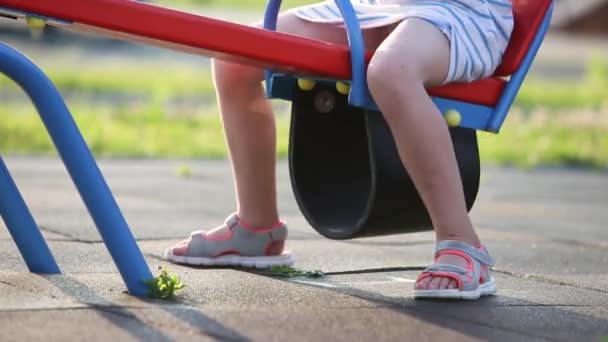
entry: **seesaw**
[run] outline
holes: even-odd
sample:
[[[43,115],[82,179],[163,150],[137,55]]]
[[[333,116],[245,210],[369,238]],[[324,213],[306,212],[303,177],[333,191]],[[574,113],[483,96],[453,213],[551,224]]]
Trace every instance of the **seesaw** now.
[[[363,50],[362,34],[349,0],[336,0],[346,23],[350,46],[341,46],[274,32],[281,0],[269,0],[262,29],[241,25],[129,0],[0,0],[0,14],[8,18],[27,21],[35,28],[43,23],[75,31],[93,33],[221,59],[238,61],[266,68],[267,97],[292,101],[289,162],[292,185],[299,207],[310,224],[321,234],[329,238],[342,239],[431,229],[428,215],[412,183],[400,162],[389,130],[367,90],[365,71],[373,52]],[[476,131],[498,133],[541,44],[548,29],[554,0],[514,0],[515,29],[501,65],[493,77],[468,84],[452,84],[427,90],[450,126],[469,211],[473,206],[479,186],[480,167]],[[135,295],[146,295],[142,280],[151,279],[150,272],[110,191],[58,92],[40,70],[18,52],[0,44],[0,70],[19,84],[32,98],[54,142],[130,292]],[[5,185],[0,193],[0,212],[31,272],[58,273],[59,269],[6,168],[0,159],[0,183]]]

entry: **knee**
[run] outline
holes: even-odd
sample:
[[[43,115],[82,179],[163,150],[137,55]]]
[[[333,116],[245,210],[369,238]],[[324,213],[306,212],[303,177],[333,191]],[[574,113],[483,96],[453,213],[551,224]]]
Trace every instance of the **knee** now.
[[[377,100],[395,98],[395,96],[403,97],[408,95],[408,90],[412,86],[423,83],[417,70],[415,60],[406,56],[394,56],[393,54],[378,50],[372,58],[368,66],[367,73],[367,80],[369,89],[373,97]]]
[[[237,88],[244,85],[258,85],[263,79],[263,70],[251,66],[235,63],[235,62],[213,59],[212,62],[212,67],[213,77],[215,85],[218,90],[226,89],[234,91]]]

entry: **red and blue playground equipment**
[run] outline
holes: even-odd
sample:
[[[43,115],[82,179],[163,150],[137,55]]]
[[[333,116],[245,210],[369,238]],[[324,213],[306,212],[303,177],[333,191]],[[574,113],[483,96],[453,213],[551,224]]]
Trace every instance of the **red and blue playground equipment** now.
[[[392,137],[366,86],[366,66],[374,52],[364,51],[361,31],[349,0],[336,0],[346,23],[349,46],[341,46],[274,32],[281,0],[269,0],[262,29],[232,23],[129,0],[0,0],[0,15],[12,19],[31,18],[70,30],[87,31],[221,59],[234,60],[266,68],[267,97],[292,100],[292,118],[289,155],[292,184],[300,208],[311,225],[323,236],[339,239],[430,229],[427,213],[397,156]],[[100,233],[130,293],[137,296],[147,296],[145,281],[153,277],[114,198],[60,94],[42,71],[16,50],[0,43],[0,71],[20,85],[32,100]],[[447,116],[469,208],[473,206],[479,185],[479,159],[476,136],[477,131],[498,133],[548,30],[554,0],[513,0],[515,28],[502,64],[493,77],[471,83],[450,84],[428,90],[438,108]],[[0,213],[30,271],[37,273],[61,273],[28,208],[4,163],[0,157]]]

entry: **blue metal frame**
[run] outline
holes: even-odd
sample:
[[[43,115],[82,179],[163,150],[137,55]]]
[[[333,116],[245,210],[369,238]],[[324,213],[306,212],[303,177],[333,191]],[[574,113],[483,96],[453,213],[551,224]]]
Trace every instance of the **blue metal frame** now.
[[[78,128],[60,95],[49,79],[30,61],[17,51],[0,42],[0,70],[24,89],[36,107],[45,126],[100,233],[131,295],[146,297],[149,289],[144,282],[153,278],[145,260],[116,202]],[[17,215],[26,216],[23,206],[11,206],[1,200],[2,212],[17,211]],[[27,238],[27,230],[17,229],[16,225],[23,222],[11,223],[11,233],[18,235],[18,240]],[[7,179],[5,174],[0,181],[4,181],[2,192],[7,185]],[[9,191],[9,199],[15,199],[15,193]],[[39,241],[34,247],[40,247]],[[29,229],[31,234],[32,225]]]
[[[0,213],[7,227],[29,270],[34,273],[57,274],[61,272],[53,256],[29,210],[25,202],[11,176],[9,170],[0,156],[0,184],[2,188],[0,192]]]
[[[495,111],[490,120],[487,126],[482,129],[491,132],[498,133],[505,119],[512,104],[516,97],[525,78],[526,77],[531,66],[542,43],[549,28],[555,1],[553,0],[534,39],[534,40],[527,53],[522,64],[514,74],[510,78],[495,109]]]
[[[276,27],[281,4],[282,0],[269,0],[267,4],[264,16],[263,27],[265,29],[273,31],[276,31]],[[269,69],[265,70],[266,92],[267,98],[272,96],[271,92],[273,79],[273,72]]]
[[[351,51],[351,58],[352,78],[351,87],[349,95],[349,103],[354,106],[361,107],[365,107],[373,101],[368,89],[367,84],[365,56],[365,47],[362,32],[354,9],[350,0],[334,0],[338,7],[344,20],[347,32],[348,41]],[[269,0],[265,11],[263,27],[266,29],[275,31],[279,11],[282,0]],[[266,70],[267,95],[271,97],[275,95],[271,92],[273,71]]]
[[[553,0],[521,65],[508,81],[496,107],[492,107],[443,98],[435,97],[431,98],[444,115],[448,110],[455,110],[462,113],[460,127],[486,131],[494,133],[498,133],[515,99],[541,45],[548,30],[554,5]],[[338,5],[345,20],[351,53],[353,78],[349,98],[349,103],[354,106],[376,111],[378,109],[367,88],[364,50],[361,31],[358,23],[351,23],[357,20],[352,5],[348,0],[335,0]],[[267,96],[274,98],[279,98],[292,101],[296,75],[275,74],[266,70]],[[275,30],[281,0],[269,0],[264,22],[264,26],[269,29]],[[318,82],[333,81],[322,78],[316,78]]]

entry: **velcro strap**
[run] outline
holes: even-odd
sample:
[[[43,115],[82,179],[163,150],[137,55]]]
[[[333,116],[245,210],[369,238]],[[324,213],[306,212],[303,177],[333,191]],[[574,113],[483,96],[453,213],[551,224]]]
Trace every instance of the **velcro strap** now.
[[[236,213],[234,213],[230,215],[225,221],[226,226],[230,229],[235,226],[239,224],[239,221]]]
[[[445,250],[458,250],[463,252],[470,256],[474,259],[481,263],[491,266],[493,266],[495,262],[493,258],[484,251],[478,249],[466,243],[460,241],[454,240],[442,240],[437,243],[436,248],[436,253]]]
[[[191,239],[194,238],[203,236],[205,233],[205,231],[203,230],[199,230],[191,232],[190,237]]]
[[[424,272],[445,272],[452,273],[460,275],[466,275],[468,272],[468,270],[458,266],[447,264],[433,264],[425,269]]]

